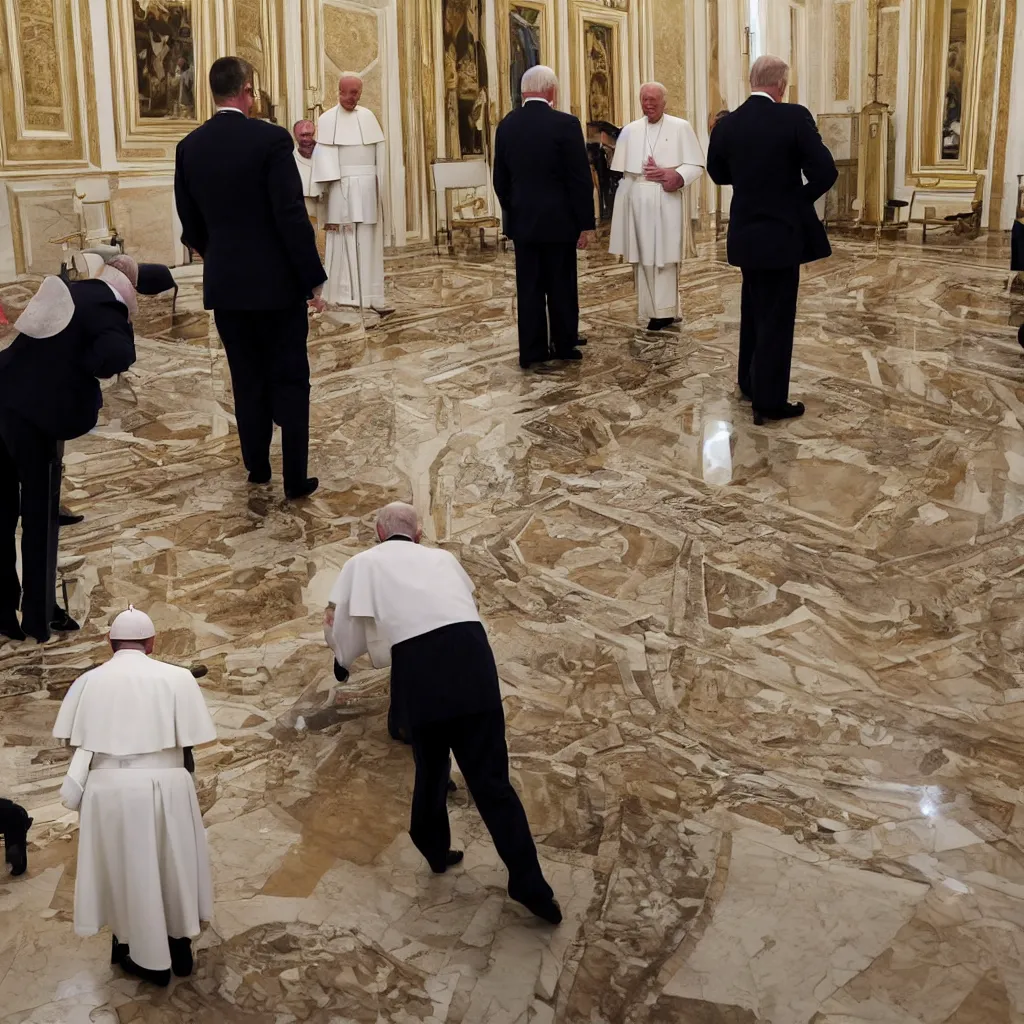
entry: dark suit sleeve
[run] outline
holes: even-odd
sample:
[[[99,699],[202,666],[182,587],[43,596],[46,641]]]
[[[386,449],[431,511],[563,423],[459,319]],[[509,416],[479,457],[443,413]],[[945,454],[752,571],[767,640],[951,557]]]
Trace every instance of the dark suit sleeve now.
[[[806,201],[812,204],[828,192],[839,176],[833,157],[823,142],[812,115],[806,108],[800,107],[797,128],[797,141],[799,149],[801,169],[808,182],[803,186],[802,194]]]
[[[182,225],[181,242],[204,256],[207,243],[207,232],[205,222],[199,209],[190,195],[187,185],[183,164],[184,156],[183,147],[180,142],[176,148],[174,187],[175,201],[179,219]]]
[[[571,205],[577,229],[581,232],[595,229],[594,208],[594,189],[591,169],[581,125],[577,117],[570,117],[565,121],[566,149],[564,165]]]
[[[306,210],[301,179],[293,155],[293,143],[287,132],[282,129],[275,133],[268,159],[267,181],[272,214],[290,261],[302,287],[309,294],[327,279],[316,247],[315,234]]]
[[[503,124],[499,124],[495,138],[495,150],[493,180],[494,189],[502,209],[508,210],[511,194],[511,181],[510,174],[505,157],[505,135]]]
[[[720,125],[716,125],[711,132],[706,163],[706,169],[709,176],[716,185],[723,186],[732,184],[731,174],[727,156],[726,143],[727,134]]]
[[[136,359],[133,329],[124,312],[109,303],[101,303],[88,309],[88,321],[86,325],[89,339],[80,358],[81,365],[93,376],[99,378],[109,378],[128,369]]]

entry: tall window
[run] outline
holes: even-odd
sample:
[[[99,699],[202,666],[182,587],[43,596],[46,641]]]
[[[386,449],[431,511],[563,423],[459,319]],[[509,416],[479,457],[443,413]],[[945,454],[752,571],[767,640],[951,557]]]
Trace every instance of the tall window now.
[[[761,28],[761,0],[747,0],[747,12],[749,28],[749,63],[752,64],[762,53]]]

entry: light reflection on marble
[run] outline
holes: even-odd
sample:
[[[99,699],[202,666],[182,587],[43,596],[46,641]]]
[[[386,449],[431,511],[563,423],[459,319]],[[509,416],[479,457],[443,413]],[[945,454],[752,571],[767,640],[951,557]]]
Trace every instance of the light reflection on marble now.
[[[186,284],[173,319],[167,300],[143,300],[138,365],[108,390],[102,427],[68,447],[66,498],[88,518],[62,535],[62,555],[75,558],[70,604],[84,631],[53,645],[0,647],[0,786],[35,814],[28,876],[0,881],[0,1020],[3,1024],[340,1021],[565,1022],[652,1024],[1021,1024],[1024,1020],[1024,821],[1021,513],[1024,508],[1024,359],[1014,337],[1022,300],[1006,296],[1006,244],[978,243],[961,251],[849,240],[803,276],[793,390],[809,407],[803,420],[756,429],[733,389],[739,276],[709,255],[685,267],[682,328],[656,336],[636,330],[629,272],[599,254],[582,257],[581,292],[589,343],[583,362],[547,376],[523,375],[516,367],[511,256],[406,254],[387,263],[396,313],[382,324],[317,320],[312,331],[312,460],[323,487],[308,503],[287,506],[278,488],[249,488],[239,460],[226,366],[194,283]],[[164,658],[209,665],[203,684],[221,739],[199,755],[200,794],[215,864],[216,922],[203,936],[195,977],[154,993],[110,971],[105,937],[79,941],[71,932],[75,821],[56,800],[66,755],[48,737],[60,696],[79,671],[103,657],[103,625],[130,600],[154,615]],[[504,872],[463,789],[452,803],[454,833],[467,845],[465,868],[438,878],[427,873],[405,835],[412,770],[408,751],[386,737],[386,672],[364,670],[336,696],[317,621],[336,568],[371,541],[373,510],[397,497],[427,509],[427,537],[456,551],[475,580],[502,675],[514,772],[567,921],[551,933],[503,898]],[[708,421],[730,423],[731,482],[706,485],[701,441]],[[14,313],[32,290],[25,283],[0,288],[0,301]]]

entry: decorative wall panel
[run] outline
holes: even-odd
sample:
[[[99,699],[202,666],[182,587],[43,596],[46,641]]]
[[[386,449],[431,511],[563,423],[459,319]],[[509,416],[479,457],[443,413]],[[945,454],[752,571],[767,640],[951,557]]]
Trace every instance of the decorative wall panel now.
[[[488,74],[484,38],[484,0],[441,0],[445,153],[450,160],[483,155],[491,135],[488,98]]]
[[[667,110],[677,116],[685,116],[689,109],[686,91],[686,69],[684,61],[686,50],[684,5],[676,0],[652,0],[651,9],[654,31],[653,45],[654,55],[654,77],[665,86],[669,94]]]
[[[5,165],[14,166],[53,162],[84,164],[87,160],[86,135],[79,83],[80,62],[85,56],[77,52],[73,41],[84,32],[83,15],[87,18],[87,5],[79,0],[3,0],[3,22],[0,55],[0,93],[2,141],[1,149]]]
[[[253,68],[257,102],[254,115],[281,122],[287,121],[285,78],[282,56],[280,0],[226,0],[229,30],[227,50],[247,61]]]
[[[325,3],[323,10],[323,54],[324,62],[322,107],[327,109],[337,104],[338,78],[343,71],[355,71],[363,77],[362,105],[373,111],[380,121],[384,124],[384,89],[381,56],[381,43],[382,27],[379,12],[346,4]]]
[[[850,95],[851,10],[852,12],[852,3],[835,3],[833,10],[832,40],[833,58],[832,62],[833,74],[833,82],[832,87],[833,99],[837,101],[849,101]]]
[[[877,87],[877,100],[887,104],[891,111],[896,109],[900,42],[900,12],[898,6],[881,8],[878,15],[878,41],[879,53]]]
[[[204,85],[210,58],[212,32],[208,20],[213,12],[204,0],[107,0],[118,158],[135,161],[170,161],[177,141],[209,115],[212,107]]]
[[[571,8],[572,28],[570,59],[572,74],[572,111],[585,124],[591,121],[609,121],[619,127],[632,118],[631,92],[638,91],[639,83],[633,81],[637,71],[631,59],[629,18],[625,10],[587,0],[576,4]]]
[[[556,26],[557,16],[553,0],[497,0],[498,68],[505,73],[499,75],[500,117],[521,104],[520,82],[523,74],[529,67],[541,64],[555,67],[557,53]]]

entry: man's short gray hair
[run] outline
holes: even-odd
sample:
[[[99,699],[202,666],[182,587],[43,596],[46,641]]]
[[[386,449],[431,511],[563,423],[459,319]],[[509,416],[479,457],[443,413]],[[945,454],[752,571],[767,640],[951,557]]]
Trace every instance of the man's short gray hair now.
[[[769,55],[765,55],[756,59],[750,70],[750,84],[752,89],[772,88],[784,85],[788,82],[789,74],[789,65],[779,57]]]
[[[523,94],[542,94],[558,88],[558,77],[552,68],[542,65],[535,65],[527,70],[521,78],[521,90]]]
[[[352,79],[359,81],[361,85],[363,81],[361,74],[353,71],[342,71],[339,77],[339,85],[343,80]]]
[[[384,539],[398,535],[405,536],[415,539],[419,526],[419,518],[415,508],[411,505],[403,502],[393,502],[381,509],[377,515],[376,524]]]
[[[668,91],[666,87],[661,83],[657,81],[651,81],[643,84],[640,89],[641,96],[644,90],[656,89],[661,93],[662,97],[667,99]]]

